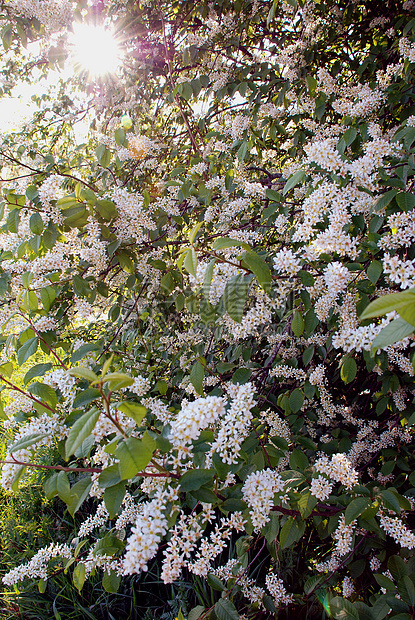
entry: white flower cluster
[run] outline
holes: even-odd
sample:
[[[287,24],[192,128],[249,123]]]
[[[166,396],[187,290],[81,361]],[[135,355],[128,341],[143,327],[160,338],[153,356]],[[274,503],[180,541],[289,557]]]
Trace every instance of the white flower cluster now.
[[[301,268],[301,259],[294,254],[291,249],[286,249],[278,251],[273,260],[274,264],[274,269],[279,273],[283,274],[287,274],[291,276],[295,276]]]
[[[415,63],[415,46],[408,38],[404,37],[399,40],[399,52],[402,57],[407,60],[411,63]]]
[[[164,583],[171,583],[179,578],[182,568],[187,564],[187,560],[203,533],[203,529],[196,514],[192,514],[188,516],[181,512],[165,551],[161,574],[161,577]]]
[[[340,155],[334,146],[335,142],[332,138],[314,142],[304,147],[308,158],[307,162],[315,162],[323,168],[332,172],[344,172],[344,165]]]
[[[348,576],[345,576],[343,580],[342,587],[342,593],[343,597],[348,598],[355,592],[355,590],[353,582]]]
[[[230,539],[234,529],[238,532],[244,531],[244,526],[245,522],[241,512],[234,512],[228,517],[221,519],[220,523],[216,525],[214,531],[212,531],[209,537],[202,538],[200,546],[195,555],[194,561],[188,564],[188,569],[196,575],[205,577],[211,570],[211,563],[219,554],[223,552],[226,547],[226,541]]]
[[[145,395],[150,389],[150,383],[148,379],[140,375],[134,378],[134,383],[128,387],[128,390],[134,393],[140,397]]]
[[[43,548],[38,551],[28,563],[20,565],[7,573],[4,576],[2,580],[5,585],[10,586],[15,584],[27,577],[34,579],[48,579],[47,568],[49,560],[53,558],[60,557],[67,559],[72,559],[72,552],[70,548],[67,544],[58,544],[52,543],[47,547]]]
[[[218,452],[223,462],[229,464],[233,464],[237,463],[241,445],[249,432],[252,415],[251,409],[254,405],[254,397],[255,393],[253,384],[249,382],[241,386],[232,384],[228,386],[228,392],[232,399],[231,403],[227,410],[222,412],[219,420],[219,429],[214,443],[212,444],[211,453]]]
[[[45,376],[43,380],[45,384],[49,385],[53,388],[58,388],[66,402],[71,408],[76,394],[75,390],[75,386],[76,382],[75,378],[70,375],[68,371],[62,368],[57,368]]]
[[[347,285],[351,278],[351,272],[339,262],[335,261],[336,262],[329,263],[324,270],[324,279],[330,296],[334,298],[346,289]]]
[[[415,534],[406,527],[398,517],[390,517],[380,512],[380,524],[384,531],[388,534],[402,547],[410,549],[415,549]]]
[[[289,443],[291,439],[291,433],[290,428],[288,422],[280,417],[277,413],[270,410],[266,410],[261,416],[261,421],[269,426],[272,431],[270,435],[284,438]]]
[[[15,12],[20,12],[28,18],[35,18],[41,22],[49,30],[56,30],[63,26],[68,24],[72,21],[73,15],[72,4],[71,0],[12,0],[12,7]]]
[[[143,503],[140,507],[140,513],[131,531],[131,534],[127,541],[126,552],[123,558],[123,574],[126,575],[138,573],[142,571],[147,571],[147,563],[157,552],[159,543],[162,537],[166,534],[168,527],[168,521],[165,513],[168,504],[178,500],[177,490],[167,487],[166,490],[159,490],[151,501]]]
[[[326,475],[333,480],[342,484],[350,491],[358,482],[358,474],[351,466],[350,462],[346,455],[342,453],[336,453],[331,457],[331,461],[326,455],[322,456],[316,461],[314,465],[317,471]]]
[[[93,530],[102,526],[106,523],[109,516],[109,514],[104,502],[102,502],[98,507],[94,515],[90,515],[81,525],[78,531],[78,537],[83,538],[89,535]]]
[[[316,478],[313,478],[310,487],[310,493],[318,499],[318,500],[323,501],[327,499],[330,495],[333,488],[333,484],[326,478],[320,475]]]
[[[149,397],[141,399],[141,404],[148,408],[152,414],[159,420],[164,423],[168,423],[171,419],[172,414],[169,410],[168,406],[159,399],[155,397]]]
[[[282,579],[278,578],[275,573],[268,573],[265,579],[266,585],[272,597],[273,597],[275,606],[286,605],[290,603],[294,600],[292,595],[287,594],[285,587],[283,583]]]
[[[151,213],[144,208],[143,199],[140,195],[129,193],[125,188],[118,188],[112,193],[112,198],[116,205],[119,215],[115,220],[114,225],[117,231],[117,239],[124,240],[132,239],[139,244],[145,239],[145,234],[144,229],[153,230],[155,225],[151,217]]]
[[[306,380],[306,373],[304,370],[295,368],[290,366],[281,364],[278,364],[270,370],[269,375],[271,377],[283,377],[287,379],[302,380]]]
[[[217,421],[221,417],[225,414],[224,399],[216,396],[209,396],[205,398],[200,398],[192,402],[186,404],[181,410],[171,425],[171,430],[169,439],[173,444],[183,455],[191,452],[190,443],[199,437],[201,431]]]
[[[12,445],[28,436],[39,434],[39,439],[30,446],[30,448],[18,450],[10,453],[10,445],[8,451],[5,455],[4,461],[13,461],[12,454],[15,460],[23,462],[30,462],[32,458],[32,451],[35,446],[44,445],[52,446],[54,442],[65,438],[69,430],[61,421],[58,414],[54,414],[50,415],[46,413],[38,417],[34,417],[28,422],[20,426],[19,430],[13,438]],[[11,489],[16,474],[22,465],[7,462],[2,465],[0,482],[0,486],[5,489]]]
[[[267,304],[265,300],[259,299],[255,304],[242,318],[242,322],[238,323],[226,315],[226,322],[230,332],[235,340],[246,338],[249,336],[257,335],[259,327],[263,325],[271,322],[272,314],[270,304]]]
[[[270,469],[266,469],[250,474],[247,478],[242,488],[243,498],[250,509],[250,517],[255,531],[259,532],[262,528],[269,520],[269,515],[274,503],[274,494],[281,493],[284,489],[284,482],[278,473]]]
[[[408,260],[404,261],[400,260],[398,256],[391,256],[387,253],[386,253],[383,260],[383,268],[384,272],[392,282],[399,284],[401,289],[415,288],[415,260]]]
[[[353,538],[353,534],[356,524],[355,520],[346,526],[345,521],[345,517],[343,513],[340,517],[339,525],[333,534],[333,538],[336,540],[335,547],[335,554],[339,556],[343,556],[351,550],[352,546]]]

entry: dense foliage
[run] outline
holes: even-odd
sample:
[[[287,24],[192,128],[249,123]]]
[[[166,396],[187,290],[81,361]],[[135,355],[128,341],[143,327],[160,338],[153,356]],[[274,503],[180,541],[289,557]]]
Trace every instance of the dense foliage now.
[[[40,81],[52,71],[63,70],[61,82],[37,98],[33,121],[1,137],[1,377],[4,431],[10,439],[0,478],[3,488],[16,491],[32,468],[43,469],[45,494],[66,504],[69,518],[83,514],[66,543],[52,541],[2,578],[7,589],[35,578],[42,591],[63,567],[80,592],[91,575],[101,574],[105,591],[115,593],[124,579],[141,578],[155,560],[163,583],[203,583],[211,594],[181,616],[224,620],[293,617],[350,619],[415,618],[415,503],[414,408],[415,244],[415,1],[286,0],[141,1],[9,0],[2,3],[2,94],[7,96],[15,83]],[[117,72],[91,76],[81,64],[68,75],[73,49],[70,32],[80,23],[113,30],[122,52]],[[91,127],[83,143],[75,126],[86,118]]]

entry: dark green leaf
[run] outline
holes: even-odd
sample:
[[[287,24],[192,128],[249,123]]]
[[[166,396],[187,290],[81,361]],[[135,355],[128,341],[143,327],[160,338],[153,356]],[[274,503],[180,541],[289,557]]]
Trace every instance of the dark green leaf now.
[[[17,352],[17,360],[20,367],[25,361],[37,351],[38,343],[38,338],[37,336],[29,338]]]
[[[180,487],[183,492],[194,491],[200,489],[200,487],[210,484],[213,480],[215,474],[215,470],[211,469],[194,469],[186,472],[180,479]]]
[[[125,440],[118,445],[115,453],[119,461],[119,468],[121,479],[131,479],[137,475],[140,471],[145,469],[152,457],[156,446],[155,442],[146,431],[142,439],[130,438]]]
[[[214,610],[216,615],[219,620],[239,620],[239,615],[234,605],[229,599],[225,598],[221,598],[215,605]]]
[[[95,408],[87,412],[77,420],[71,428],[65,444],[66,457],[67,460],[90,434],[94,428],[100,416],[100,411]]]
[[[191,383],[199,395],[203,395],[203,382],[205,369],[199,360],[192,366],[189,378]]]

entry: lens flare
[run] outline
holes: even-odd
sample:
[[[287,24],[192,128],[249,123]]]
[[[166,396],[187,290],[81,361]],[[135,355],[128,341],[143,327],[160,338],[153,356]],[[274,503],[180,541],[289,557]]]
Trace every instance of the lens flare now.
[[[73,63],[78,70],[87,72],[90,77],[95,77],[102,76],[106,74],[115,73],[121,61],[121,51],[112,31],[104,26],[99,26],[84,24],[75,24],[73,28],[73,33],[69,40],[70,49]]]

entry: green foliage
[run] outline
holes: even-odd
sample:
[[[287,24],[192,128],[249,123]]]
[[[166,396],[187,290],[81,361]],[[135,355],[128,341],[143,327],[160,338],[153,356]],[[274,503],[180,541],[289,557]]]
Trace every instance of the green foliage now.
[[[413,233],[415,154],[413,49],[415,45],[415,19],[412,3],[251,1],[133,3],[109,1],[97,7],[81,1],[59,14],[42,3],[27,12],[19,2],[6,5],[0,26],[2,47],[0,99],[8,97],[14,83],[43,84],[54,69],[72,66],[74,22],[111,28],[123,51],[116,74],[88,72],[89,53],[53,92],[35,92],[33,118],[15,131],[3,130],[0,162],[2,170],[0,264],[1,325],[0,411],[5,441],[1,483],[18,531],[1,534],[6,557],[4,617],[126,617],[156,620],[321,617],[351,619],[412,617],[415,606],[413,508],[415,489],[413,334],[415,330],[415,239]],[[23,577],[36,551],[53,542],[69,544],[47,559],[32,583],[11,570],[20,563]],[[18,502],[29,497],[39,514],[36,530],[31,511]],[[86,117],[91,129],[82,139],[73,128]]]

